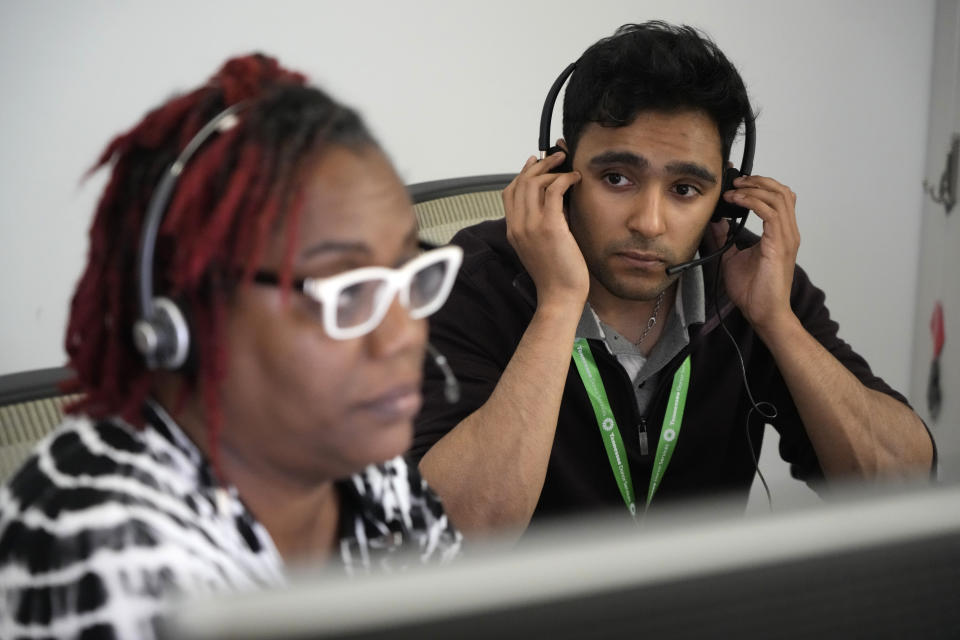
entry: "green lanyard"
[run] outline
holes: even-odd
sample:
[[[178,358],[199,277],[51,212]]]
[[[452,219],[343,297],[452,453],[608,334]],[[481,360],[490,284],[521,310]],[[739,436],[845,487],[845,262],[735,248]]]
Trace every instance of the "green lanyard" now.
[[[632,516],[636,517],[636,503],[633,492],[633,485],[625,447],[595,362],[586,339],[579,338],[574,341],[573,358],[592,405],[613,473],[625,503]],[[689,354],[675,373],[654,462],[646,503],[648,507],[662,479],[671,458],[680,431],[689,383],[690,359]]]

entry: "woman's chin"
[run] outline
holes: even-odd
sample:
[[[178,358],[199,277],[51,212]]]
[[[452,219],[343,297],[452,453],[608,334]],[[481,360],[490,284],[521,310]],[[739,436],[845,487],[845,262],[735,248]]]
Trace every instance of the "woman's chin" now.
[[[409,420],[404,420],[388,426],[378,428],[374,437],[363,443],[354,450],[355,456],[350,456],[352,469],[351,473],[355,473],[370,465],[384,462],[405,454],[409,449],[412,443],[413,433],[413,423]]]

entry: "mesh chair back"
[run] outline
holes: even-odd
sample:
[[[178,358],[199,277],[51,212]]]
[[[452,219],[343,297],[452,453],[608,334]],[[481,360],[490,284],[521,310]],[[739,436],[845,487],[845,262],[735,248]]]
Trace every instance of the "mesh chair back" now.
[[[455,233],[462,228],[484,220],[500,218],[505,214],[500,194],[513,178],[514,174],[493,174],[419,183],[407,187],[415,204],[420,240],[437,245],[447,244]]]
[[[65,395],[60,390],[59,384],[71,375],[67,368],[52,368],[0,376],[0,484],[18,469],[37,443],[62,421],[64,407],[79,398],[79,395]]]

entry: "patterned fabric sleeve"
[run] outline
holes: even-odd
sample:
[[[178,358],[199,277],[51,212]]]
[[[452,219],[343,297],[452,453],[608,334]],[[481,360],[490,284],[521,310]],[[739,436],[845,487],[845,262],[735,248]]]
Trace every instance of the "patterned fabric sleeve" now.
[[[284,564],[267,531],[244,506],[235,490],[211,486],[200,454],[171,421],[141,431],[117,422],[70,418],[42,442],[20,471],[0,490],[0,638],[154,638],[158,621],[181,598],[280,585],[285,582]],[[348,573],[399,569],[424,562],[445,562],[459,551],[461,536],[450,524],[439,501],[414,468],[397,458],[337,483],[341,496],[341,558]]]
[[[446,563],[459,554],[463,538],[447,518],[440,500],[423,480],[415,466],[407,464],[401,456],[382,464],[372,465],[341,486],[344,504],[341,510],[341,557],[348,574],[365,573],[372,571],[397,571],[421,563]]]
[[[177,448],[150,430],[140,434],[125,425],[71,418],[42,442],[26,464],[0,491],[0,638],[153,638],[157,620],[183,593],[202,594],[266,585],[280,578],[279,560],[260,526],[247,520],[239,500],[228,500],[229,510],[219,510],[209,494],[195,484],[196,468]]]

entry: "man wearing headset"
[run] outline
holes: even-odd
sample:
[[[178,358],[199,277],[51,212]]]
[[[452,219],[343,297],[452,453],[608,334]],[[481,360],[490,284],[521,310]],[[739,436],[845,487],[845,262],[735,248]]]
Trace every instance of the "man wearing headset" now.
[[[461,382],[461,402],[445,403],[442,378],[429,367],[412,456],[446,505],[453,520],[466,534],[524,528],[548,516],[615,507],[637,515],[650,505],[716,494],[737,496],[745,504],[755,472],[764,421],[772,423],[781,434],[780,451],[796,476],[819,488],[824,481],[929,473],[936,461],[932,438],[904,398],[871,373],[869,365],[838,337],[821,292],[794,263],[800,240],[795,212],[796,194],[772,177],[742,176],[724,186],[723,174],[738,128],[753,117],[741,76],[714,43],[691,28],[656,22],[626,26],[590,47],[578,61],[565,94],[563,148],[541,161],[531,158],[502,194],[507,218],[464,229],[453,240],[465,250],[465,260],[449,304],[434,318],[430,341],[446,356]],[[747,237],[719,259],[670,275],[667,268],[716,251],[728,235],[728,221],[710,222],[719,201],[751,209],[763,222],[762,238]]]

